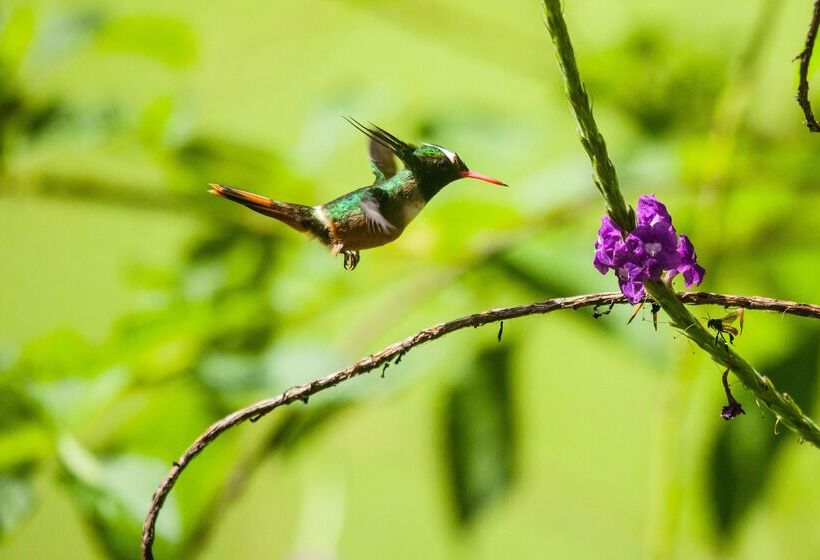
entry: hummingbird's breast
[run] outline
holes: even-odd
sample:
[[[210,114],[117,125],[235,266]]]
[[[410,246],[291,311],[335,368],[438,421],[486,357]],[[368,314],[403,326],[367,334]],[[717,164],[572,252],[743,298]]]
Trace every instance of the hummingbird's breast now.
[[[400,205],[401,219],[405,228],[420,212],[426,204],[426,203],[418,188],[413,188],[402,194],[403,203]]]
[[[397,239],[408,225],[422,209],[426,202],[412,177],[403,180],[390,180],[383,183],[355,191],[320,208],[325,216],[330,246],[334,252],[347,251],[355,251],[382,246]],[[387,224],[378,224],[368,218],[361,204],[364,199],[379,200],[378,211],[385,219]],[[379,192],[373,193],[376,188]]]

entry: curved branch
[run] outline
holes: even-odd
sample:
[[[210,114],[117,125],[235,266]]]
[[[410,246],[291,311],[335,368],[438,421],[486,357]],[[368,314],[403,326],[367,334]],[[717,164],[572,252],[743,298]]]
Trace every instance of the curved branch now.
[[[611,292],[552,299],[520,306],[493,309],[467,316],[427,328],[339,371],[305,384],[293,387],[274,397],[263,400],[235,412],[212,424],[204,433],[199,436],[175,463],[156,491],[144,523],[141,543],[143,560],[153,560],[152,546],[155,538],[155,524],[159,513],[168,495],[183,471],[197,455],[225,431],[247,420],[255,421],[277,408],[298,401],[307,402],[311,396],[345,381],[391,363],[398,363],[403,356],[413,348],[458,330],[536,314],[543,314],[562,309],[578,309],[583,307],[622,304],[627,303],[623,295],[617,292]],[[748,297],[701,292],[677,294],[681,302],[697,305],[716,305],[741,307],[749,309],[764,310],[820,319],[820,306],[760,297]]]
[[[820,0],[815,0],[812,18],[809,25],[804,49],[796,58],[800,58],[799,81],[796,99],[805,116],[805,123],[811,132],[820,132],[820,125],[814,115],[808,96],[809,91],[808,72],[814,45],[820,24]]]
[[[752,310],[760,310],[776,312],[810,318],[820,318],[820,305],[799,303],[758,296],[742,296],[719,294],[703,292],[676,293],[679,300],[684,304],[699,305],[713,304],[728,307],[739,307]]]

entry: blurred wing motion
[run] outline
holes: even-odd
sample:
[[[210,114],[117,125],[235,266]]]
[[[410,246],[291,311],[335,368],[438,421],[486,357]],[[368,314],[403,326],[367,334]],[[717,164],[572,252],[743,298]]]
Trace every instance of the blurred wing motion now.
[[[738,308],[726,314],[719,319],[722,325],[722,327],[725,331],[736,335],[743,332],[745,310],[742,308]],[[740,328],[739,331],[730,325],[736,321],[738,322]]]
[[[396,228],[381,212],[380,203],[372,193],[361,199],[360,206],[368,222],[368,226],[378,230],[384,233],[388,233]]]
[[[743,327],[745,309],[741,308],[737,308],[719,318],[711,319],[707,322],[707,327],[716,330],[715,342],[723,338],[724,333],[728,334],[730,343],[733,343],[734,337],[742,333]],[[731,325],[738,320],[740,330]]]
[[[371,165],[377,182],[391,178],[397,173],[397,163],[393,152],[387,147],[374,139],[370,138],[369,143],[369,153]]]

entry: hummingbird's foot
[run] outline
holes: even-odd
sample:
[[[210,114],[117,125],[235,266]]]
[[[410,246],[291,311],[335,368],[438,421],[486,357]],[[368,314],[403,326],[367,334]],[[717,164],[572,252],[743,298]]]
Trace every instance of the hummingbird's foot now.
[[[359,251],[344,251],[344,268],[351,271],[355,269],[358,264],[360,259],[360,255]]]

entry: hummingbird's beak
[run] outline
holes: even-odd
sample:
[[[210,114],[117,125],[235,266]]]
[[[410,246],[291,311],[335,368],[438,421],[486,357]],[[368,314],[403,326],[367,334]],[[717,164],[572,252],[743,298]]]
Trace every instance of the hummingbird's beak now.
[[[471,178],[502,186],[508,186],[507,184],[501,181],[479,173],[472,171],[460,171],[460,176],[464,178]]]

